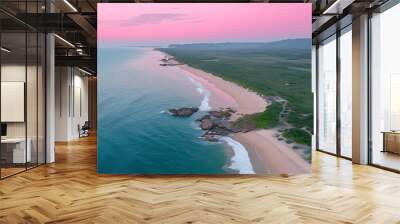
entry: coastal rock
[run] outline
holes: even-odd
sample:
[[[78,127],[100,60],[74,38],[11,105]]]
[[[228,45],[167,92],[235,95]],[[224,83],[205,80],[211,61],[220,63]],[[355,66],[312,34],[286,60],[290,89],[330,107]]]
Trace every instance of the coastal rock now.
[[[206,119],[202,119],[200,125],[201,129],[204,130],[210,130],[214,125],[211,119],[209,118],[204,118]]]
[[[225,109],[226,111],[231,113],[232,114],[238,112],[234,109],[229,107]]]
[[[205,115],[197,119],[195,120],[199,122],[200,122],[204,119],[209,119],[210,117],[210,115]]]
[[[184,117],[188,117],[192,115],[193,114],[198,111],[198,108],[194,107],[186,108],[185,106],[184,108],[174,109],[170,109],[168,110],[171,115],[173,116]]]
[[[209,114],[214,117],[219,118],[223,118],[223,116],[222,111],[210,111]]]
[[[215,126],[215,127],[212,128],[205,133],[207,134],[215,135],[224,136],[228,135],[233,132],[229,129],[228,128]]]
[[[195,120],[199,122],[200,128],[206,132],[201,136],[205,141],[215,142],[219,140],[219,136],[227,136],[233,133],[243,132],[247,132],[251,131],[255,129],[255,127],[248,125],[243,125],[237,126],[229,119],[236,111],[231,108],[219,109],[221,110],[210,111],[205,115]],[[175,112],[174,110],[170,113]]]
[[[205,132],[202,136],[203,139],[207,141],[210,141],[215,142],[220,140],[216,137],[218,136],[226,136],[230,134],[232,132],[228,129],[219,127],[213,127]]]
[[[215,135],[209,134],[205,134],[202,136],[203,140],[211,142],[215,142],[219,141],[218,137],[217,139]]]
[[[223,109],[216,111],[210,111],[209,114],[214,117],[216,118],[223,119],[229,119],[235,111],[234,110],[230,108],[225,108],[227,109]]]
[[[222,119],[214,119],[216,118],[212,119],[213,125],[221,128],[229,129],[230,125],[230,122],[228,120]]]
[[[220,118],[212,117],[210,115],[206,115],[196,120],[200,122],[200,128],[203,130],[210,130],[216,127],[228,130],[230,125],[230,123],[228,120]]]
[[[205,115],[195,121],[197,121],[201,123],[199,125],[202,130],[205,130],[205,132],[202,136],[202,138],[206,141],[214,142],[219,140],[217,136],[226,136],[234,132],[231,129],[231,123],[229,119],[233,113],[235,113],[234,109],[229,108],[225,108],[227,109],[222,109],[214,111],[209,111],[207,115]]]

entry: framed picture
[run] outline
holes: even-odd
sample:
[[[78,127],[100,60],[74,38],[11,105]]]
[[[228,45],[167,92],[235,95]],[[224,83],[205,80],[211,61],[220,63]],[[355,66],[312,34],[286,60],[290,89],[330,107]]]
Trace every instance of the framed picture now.
[[[226,3],[214,4],[187,3],[165,4],[105,4],[98,4],[98,153],[98,172],[109,174],[253,174],[265,175],[310,173],[311,153],[311,139],[313,127],[313,96],[311,92],[311,4]]]

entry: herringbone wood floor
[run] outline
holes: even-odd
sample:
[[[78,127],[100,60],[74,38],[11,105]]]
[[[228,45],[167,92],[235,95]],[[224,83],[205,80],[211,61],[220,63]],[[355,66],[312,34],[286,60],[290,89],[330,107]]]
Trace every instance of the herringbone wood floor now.
[[[96,174],[96,139],[92,137],[79,141],[57,145],[57,163],[40,167],[10,178],[0,181],[0,223],[179,223],[350,223],[400,223],[400,175],[375,168],[366,166],[353,165],[348,161],[317,152],[313,154],[313,174],[288,177],[261,177],[237,176],[233,177],[187,176],[154,177],[138,176],[112,176]]]

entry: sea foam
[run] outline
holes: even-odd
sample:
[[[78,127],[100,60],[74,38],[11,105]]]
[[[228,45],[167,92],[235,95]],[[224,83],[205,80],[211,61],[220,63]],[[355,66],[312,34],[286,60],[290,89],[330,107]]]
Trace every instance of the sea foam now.
[[[231,160],[231,165],[229,168],[236,170],[238,170],[240,174],[255,174],[255,172],[252,165],[247,151],[243,145],[237,141],[229,137],[224,136],[219,139],[225,142],[230,146],[231,146],[234,151],[234,155]]]
[[[199,107],[199,110],[202,111],[207,111],[211,110],[211,108],[209,104],[210,92],[206,89],[204,87],[201,83],[195,80],[191,77],[188,77],[188,78],[192,83],[196,85],[196,88],[197,92],[203,96],[203,98]]]

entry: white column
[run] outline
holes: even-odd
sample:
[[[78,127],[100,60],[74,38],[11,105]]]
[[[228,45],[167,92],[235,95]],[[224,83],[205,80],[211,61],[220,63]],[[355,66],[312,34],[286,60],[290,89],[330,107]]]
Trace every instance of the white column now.
[[[53,34],[47,34],[46,41],[47,48],[46,57],[47,62],[46,81],[46,101],[47,105],[46,112],[47,117],[46,118],[46,146],[47,144],[46,153],[46,163],[51,163],[55,161],[55,147],[54,143],[55,125],[55,43]]]
[[[55,70],[55,141],[67,141],[71,140],[71,108],[72,99],[71,94],[72,89],[71,83],[72,85],[72,68],[64,66],[58,66]]]
[[[312,146],[312,150],[316,150],[316,128],[317,124],[316,120],[317,116],[316,109],[316,100],[317,102],[316,93],[316,84],[317,86],[316,79],[316,73],[317,75],[316,66],[316,59],[317,61],[316,54],[316,47],[314,44],[312,47],[312,67],[311,65],[312,69],[311,89],[313,96],[313,102],[314,104],[313,109],[314,107],[313,115],[314,113],[313,120],[313,128],[312,143],[311,148]]]
[[[353,96],[352,105],[352,159],[354,163],[363,164],[368,164],[368,15],[364,14],[357,18],[353,19],[352,30],[352,44],[353,48],[352,63],[353,64],[352,69],[353,76],[352,83],[352,92]]]
[[[46,35],[46,163],[51,163],[55,162],[55,146],[54,142],[55,128],[55,43],[54,34],[50,33]],[[54,6],[51,1],[46,1],[46,12],[54,12]]]

